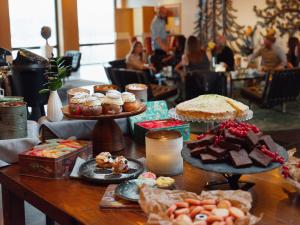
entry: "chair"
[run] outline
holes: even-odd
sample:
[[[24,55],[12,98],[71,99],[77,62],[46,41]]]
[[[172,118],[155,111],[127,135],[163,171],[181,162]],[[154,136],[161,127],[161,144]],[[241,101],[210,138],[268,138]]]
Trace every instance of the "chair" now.
[[[227,75],[223,73],[214,72],[210,71],[194,70],[193,71],[189,71],[187,72],[185,88],[186,95],[186,99],[188,100],[204,94],[217,94],[226,96],[230,96],[231,94],[231,77],[229,74]]]
[[[80,66],[81,56],[81,52],[73,50],[69,50],[71,51],[66,51],[65,54],[66,57],[72,57],[72,64],[71,62],[72,67],[72,71],[74,72],[78,70]]]
[[[12,66],[12,77],[13,91],[13,95],[23,96],[26,103],[27,101],[27,106],[32,107],[32,112],[29,119],[37,121],[40,117],[45,115],[44,105],[47,104],[49,94],[39,94],[39,91],[44,88],[44,85],[47,81],[46,77],[44,74],[46,71],[46,67],[39,65],[21,65],[17,66]]]
[[[112,68],[125,68],[127,67],[126,62],[126,60],[124,59],[120,59],[118,60],[110,61],[109,64],[110,64]]]
[[[291,69],[274,71],[270,71],[267,75],[265,79],[265,84],[262,88],[255,86],[244,88],[240,91],[242,96],[250,101],[250,103],[254,102],[259,104],[259,105],[268,107],[272,107],[276,105],[281,104],[282,108],[282,112],[286,112],[286,102],[291,101],[295,101],[300,93],[300,68],[294,68],[296,69]]]
[[[139,83],[146,84],[148,87],[148,96],[149,100],[161,100],[169,98],[175,96],[177,93],[177,89],[176,87],[172,87],[154,84],[151,84],[149,76],[144,72],[135,70],[120,68],[112,68],[111,71],[111,78],[112,84],[119,86],[120,90],[123,91],[125,90],[125,86],[129,84],[135,83]]]

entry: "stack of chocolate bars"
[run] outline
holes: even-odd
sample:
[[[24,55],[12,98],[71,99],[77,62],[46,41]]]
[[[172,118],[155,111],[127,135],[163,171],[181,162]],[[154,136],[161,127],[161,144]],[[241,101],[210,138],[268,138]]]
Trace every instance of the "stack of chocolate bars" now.
[[[234,166],[234,167],[239,168],[248,167],[254,165],[262,167],[268,167],[271,162],[275,159],[271,154],[277,155],[278,149],[277,145],[269,135],[264,135],[253,125],[245,123],[241,123],[233,121],[221,123],[216,129],[208,133],[200,135],[196,141],[187,142],[187,146],[191,151],[191,156],[198,158],[204,163],[217,163],[224,162]],[[264,153],[261,149],[263,147],[271,152],[269,155]]]

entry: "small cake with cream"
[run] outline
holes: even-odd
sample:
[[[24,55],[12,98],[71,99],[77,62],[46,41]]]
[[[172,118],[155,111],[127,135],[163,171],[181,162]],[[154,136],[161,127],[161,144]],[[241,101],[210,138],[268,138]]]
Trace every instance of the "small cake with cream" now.
[[[136,99],[135,95],[132,93],[128,92],[124,92],[121,94],[122,98],[122,99],[124,103],[123,108],[125,112],[131,112],[136,111],[140,108],[140,104]]]
[[[97,155],[95,159],[98,167],[103,168],[112,168],[114,160],[113,161],[112,155],[108,152],[101,152],[101,153]]]
[[[115,90],[112,90],[107,92],[105,98],[104,97],[102,104],[103,102],[103,113],[106,114],[117,114],[122,112],[122,107],[124,103],[122,99],[121,93],[120,92]]]

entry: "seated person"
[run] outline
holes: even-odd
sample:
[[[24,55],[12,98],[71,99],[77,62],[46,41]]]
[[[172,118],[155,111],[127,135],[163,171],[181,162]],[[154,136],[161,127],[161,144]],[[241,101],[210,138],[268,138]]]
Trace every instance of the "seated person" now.
[[[230,47],[229,48],[226,44],[226,40],[225,36],[220,36],[217,38],[216,45],[216,64],[220,64],[223,63],[226,68],[226,71],[234,71],[234,54]]]
[[[137,41],[132,44],[130,52],[127,54],[126,59],[126,64],[128,69],[141,70],[153,70],[154,68],[150,65],[146,64],[146,63],[143,57],[143,46],[141,42]]]
[[[268,28],[267,33],[264,37],[264,45],[263,47],[259,49],[250,56],[249,61],[251,61],[256,58],[260,56],[262,57],[261,63],[262,69],[262,71],[274,70],[279,69],[283,69],[286,65],[287,67],[287,58],[284,52],[281,47],[275,45],[276,39],[275,34],[275,30],[273,29],[269,29]]]
[[[205,50],[201,49],[201,47],[198,39],[194,36],[190,36],[187,40],[185,49],[185,53],[183,54],[181,62],[176,65],[175,70],[180,73],[184,70],[209,70],[210,68],[210,61],[208,56]]]
[[[173,57],[172,64],[175,66],[180,62],[184,53],[185,46],[186,40],[186,39],[184,35],[177,35],[175,38],[175,46],[173,50]]]
[[[298,53],[300,49],[298,48],[300,47],[298,38],[294,37],[290,37],[288,41],[288,47],[287,60],[290,68],[291,67],[298,67],[299,63]]]

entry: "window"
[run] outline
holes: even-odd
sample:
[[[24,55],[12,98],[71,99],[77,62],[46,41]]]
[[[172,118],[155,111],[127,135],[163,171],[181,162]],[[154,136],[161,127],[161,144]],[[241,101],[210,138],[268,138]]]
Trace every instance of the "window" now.
[[[13,51],[14,58],[16,53],[19,48],[26,48],[38,54],[41,54],[40,47],[44,45],[45,41],[42,37],[40,33],[42,26],[49,26],[51,29],[51,36],[49,40],[49,44],[54,47],[54,55],[57,55],[57,49],[56,14],[56,7],[55,0],[9,0],[10,27],[11,31],[11,39]]]
[[[81,60],[82,64],[88,64],[103,63],[115,59],[115,37],[114,14],[114,0],[107,0],[103,1],[95,0],[89,0],[87,5],[87,0],[77,0],[78,19],[79,35],[80,50],[82,54],[82,58]]]

